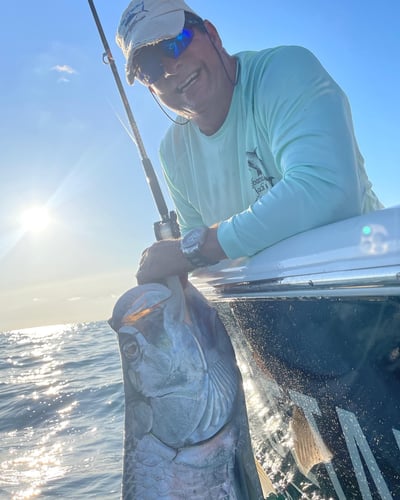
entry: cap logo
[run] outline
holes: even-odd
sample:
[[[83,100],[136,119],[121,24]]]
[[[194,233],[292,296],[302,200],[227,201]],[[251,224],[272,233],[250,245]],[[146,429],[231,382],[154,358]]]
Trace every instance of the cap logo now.
[[[145,16],[145,13],[150,12],[144,8],[144,1],[141,1],[133,6],[131,12],[127,15],[123,24],[126,26],[130,25],[129,26],[129,31],[131,31],[137,23],[141,21]],[[142,14],[144,15],[139,15]]]

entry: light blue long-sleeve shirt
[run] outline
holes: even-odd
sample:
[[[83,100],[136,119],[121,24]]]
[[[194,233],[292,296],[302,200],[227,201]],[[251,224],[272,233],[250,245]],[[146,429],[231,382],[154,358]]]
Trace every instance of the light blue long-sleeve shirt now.
[[[175,205],[179,223],[183,234],[193,227],[220,223],[217,232],[219,242],[228,257],[250,256],[279,241],[302,231],[383,207],[371,188],[354,134],[350,109],[346,96],[311,52],[301,47],[290,46],[237,54],[239,73],[229,112],[221,128],[211,136],[204,135],[194,123],[172,126],[162,141],[160,155],[167,184]]]

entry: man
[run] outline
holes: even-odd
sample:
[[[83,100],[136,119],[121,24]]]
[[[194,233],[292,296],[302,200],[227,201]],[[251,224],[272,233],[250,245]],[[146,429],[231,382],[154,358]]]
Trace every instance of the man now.
[[[160,155],[166,180],[174,202],[183,239],[158,241],[144,252],[137,275],[138,283],[156,281],[170,275],[181,274],[228,257],[250,256],[279,241],[300,232],[383,207],[371,188],[354,134],[350,109],[345,94],[309,51],[300,47],[279,47],[256,52],[242,52],[232,56],[226,52],[216,29],[211,22],[199,18],[183,0],[133,0],[123,14],[116,39],[126,58],[126,77],[131,85],[135,78],[148,87],[153,96],[179,116],[162,141]]]

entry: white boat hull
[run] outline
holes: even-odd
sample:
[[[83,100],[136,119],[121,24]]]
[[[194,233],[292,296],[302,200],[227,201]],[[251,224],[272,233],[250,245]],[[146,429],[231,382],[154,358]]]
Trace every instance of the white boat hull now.
[[[300,457],[302,443],[298,432],[292,435],[292,453],[297,471],[287,470],[294,477],[281,492],[284,498],[297,498],[291,489],[301,491],[302,480],[310,477],[320,498],[400,498],[400,207],[393,207],[312,230],[285,240],[249,259],[226,261],[195,273],[191,280],[222,313],[234,336],[247,345],[249,365],[257,370],[257,382],[263,387],[265,403],[279,413],[282,423],[289,419],[296,428],[296,419],[300,414],[313,435],[317,459]],[[277,453],[271,445],[265,447],[265,455]],[[282,473],[275,472],[276,485],[283,478]],[[266,436],[265,442],[272,443],[270,437]]]

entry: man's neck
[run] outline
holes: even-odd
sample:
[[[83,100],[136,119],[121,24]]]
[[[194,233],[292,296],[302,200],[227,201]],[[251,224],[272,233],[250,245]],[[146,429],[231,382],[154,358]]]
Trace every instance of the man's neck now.
[[[193,118],[193,122],[197,125],[202,133],[208,136],[211,136],[219,130],[223,124],[228,114],[230,107],[234,90],[237,80],[237,62],[236,58],[232,56],[228,56],[225,61],[227,73],[226,76],[226,85],[224,91],[218,96],[218,102],[210,102],[209,109]]]

